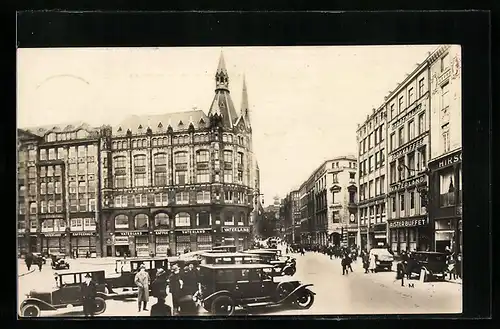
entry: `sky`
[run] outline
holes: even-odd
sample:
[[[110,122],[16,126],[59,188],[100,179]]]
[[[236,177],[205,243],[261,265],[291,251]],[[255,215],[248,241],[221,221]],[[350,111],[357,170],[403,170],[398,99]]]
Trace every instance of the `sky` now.
[[[78,121],[83,121],[95,126],[106,124],[116,125],[130,115],[158,114],[199,109],[207,114],[214,95],[215,83],[214,76],[222,50],[229,76],[229,87],[234,105],[240,111],[243,75],[246,80],[253,133],[254,151],[260,168],[261,190],[266,205],[271,203],[274,196],[283,197],[302,183],[328,158],[357,153],[356,130],[373,108],[381,105],[385,96],[426,58],[427,52],[435,50],[436,45],[420,46],[363,46],[251,47],[105,48],[64,48],[18,49],[17,56],[18,127],[24,128]]]

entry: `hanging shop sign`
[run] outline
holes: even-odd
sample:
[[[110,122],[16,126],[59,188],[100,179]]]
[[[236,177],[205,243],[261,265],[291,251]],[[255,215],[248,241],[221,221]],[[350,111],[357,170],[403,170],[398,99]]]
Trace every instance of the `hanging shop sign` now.
[[[209,228],[205,229],[176,229],[177,232],[181,232],[183,234],[200,234],[207,233],[205,232],[212,230]]]
[[[94,232],[71,232],[72,236],[92,236],[96,233]]]
[[[123,232],[115,232],[116,235],[125,236],[137,236],[146,235],[149,233],[146,231],[127,231]]]
[[[415,219],[409,219],[390,221],[389,224],[389,228],[396,228],[413,227],[417,227],[426,226],[428,223],[427,217],[423,218]]]
[[[393,184],[390,187],[392,192],[422,183],[426,181],[426,176],[422,175],[415,178],[409,179],[405,181]]]
[[[250,231],[249,227],[222,227],[222,232],[250,232]]]

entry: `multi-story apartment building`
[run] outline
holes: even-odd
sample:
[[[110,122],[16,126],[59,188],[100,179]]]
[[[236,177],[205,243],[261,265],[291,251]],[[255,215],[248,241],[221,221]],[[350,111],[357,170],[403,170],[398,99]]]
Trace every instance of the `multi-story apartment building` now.
[[[301,186],[299,190],[300,201],[302,242],[315,244],[326,245],[330,243],[341,245],[343,231],[349,231],[349,241],[343,242],[354,244],[357,229],[356,218],[356,196],[357,190],[356,183],[357,161],[356,156],[342,156],[325,161]]]
[[[19,248],[21,252],[31,251],[46,252],[63,252],[74,256],[101,255],[101,241],[98,228],[99,210],[98,204],[99,196],[99,172],[98,168],[100,131],[84,123],[71,124],[18,130],[19,150],[19,213],[24,222],[25,236],[19,240]]]
[[[259,179],[252,144],[251,118],[246,86],[244,82],[241,110],[238,114],[229,94],[229,78],[222,55],[215,76],[216,87],[214,99],[207,116],[202,110],[151,116],[131,116],[115,127],[105,126],[95,129],[85,124],[77,124],[19,130],[19,206],[18,231],[20,251],[60,251],[81,257],[88,253],[106,256],[124,255],[143,256],[150,254],[165,255],[186,250],[208,249],[217,244],[235,244],[239,249],[248,247],[252,230],[252,210],[261,208],[258,198]]]
[[[300,206],[300,200],[299,198],[300,194],[299,190],[294,190],[289,193],[284,200],[284,208],[285,218],[284,222],[285,236],[285,240],[289,243],[295,243],[296,239],[300,234],[300,221],[301,217]]]
[[[386,185],[387,149],[386,145],[387,117],[385,102],[381,107],[372,110],[372,114],[368,115],[364,123],[358,126],[357,133],[359,174],[358,175],[357,186],[359,191],[358,210],[358,226],[357,244],[363,248],[369,249],[372,246],[376,246],[385,245],[387,241],[387,217],[386,196],[387,190]]]
[[[461,46],[452,46],[442,46],[432,53],[428,59],[431,79],[430,89],[431,107],[430,116],[431,120],[430,135],[432,147],[428,166],[430,170],[429,203],[429,211],[431,219],[431,225],[434,230],[434,235],[432,249],[438,251],[443,251],[448,246],[456,253],[462,253],[462,152],[461,147],[462,143],[461,124]]]

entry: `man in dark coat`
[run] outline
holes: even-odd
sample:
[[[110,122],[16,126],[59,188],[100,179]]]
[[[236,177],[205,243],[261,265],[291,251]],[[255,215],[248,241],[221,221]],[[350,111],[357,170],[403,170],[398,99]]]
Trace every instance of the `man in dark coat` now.
[[[172,311],[171,307],[165,304],[165,298],[162,298],[158,297],[158,300],[156,304],[152,305],[150,313],[151,316],[170,316],[172,315]]]
[[[33,261],[33,256],[31,252],[28,252],[25,257],[25,262],[28,270],[29,272],[32,265]]]
[[[185,271],[182,276],[182,279],[184,283],[183,290],[183,295],[189,295],[193,296],[199,289],[199,277],[197,272],[194,268],[194,264],[190,263]]]
[[[83,305],[83,311],[85,317],[93,317],[94,315],[95,309],[96,287],[95,283],[92,280],[90,274],[87,273],[84,278],[84,282],[82,283],[81,290]]]
[[[181,290],[183,286],[183,282],[182,280],[179,266],[175,263],[172,267],[172,272],[169,278],[169,289],[172,296],[173,312],[176,313],[179,311],[179,299],[181,296]]]
[[[153,296],[159,299],[163,298],[164,299],[166,298],[167,294],[167,279],[168,281],[167,275],[164,269],[163,268],[159,268],[156,274],[156,276],[152,283],[152,290]]]

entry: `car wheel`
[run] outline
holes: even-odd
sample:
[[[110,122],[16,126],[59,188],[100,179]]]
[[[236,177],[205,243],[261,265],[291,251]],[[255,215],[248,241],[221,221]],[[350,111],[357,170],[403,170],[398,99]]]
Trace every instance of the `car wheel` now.
[[[21,311],[21,315],[24,317],[39,317],[40,315],[40,308],[35,304],[28,304],[24,306],[23,306]]]
[[[314,301],[314,295],[310,290],[306,289],[303,290],[297,293],[297,297],[295,303],[299,309],[307,309],[311,307],[313,305]]]
[[[94,312],[96,315],[104,313],[106,309],[106,303],[104,299],[100,297],[96,297],[95,300],[95,312]]]
[[[215,314],[216,315],[223,315],[228,316],[233,314],[234,312],[234,302],[232,298],[228,296],[218,296],[212,301],[211,306],[211,313]]]

